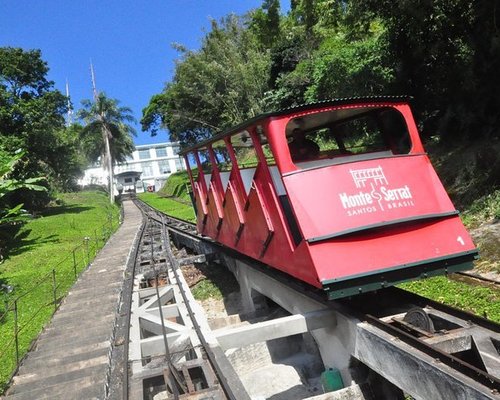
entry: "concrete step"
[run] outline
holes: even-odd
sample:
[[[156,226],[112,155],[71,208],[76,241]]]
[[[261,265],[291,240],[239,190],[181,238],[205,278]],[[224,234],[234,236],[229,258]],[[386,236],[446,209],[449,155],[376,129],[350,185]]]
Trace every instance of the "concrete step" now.
[[[57,340],[51,340],[46,338],[42,338],[41,340],[37,341],[36,347],[36,351],[43,351],[52,354],[55,352],[59,351],[63,354],[73,347],[78,348],[82,348],[93,343],[97,343],[110,340],[112,333],[113,332],[105,330],[92,336],[74,337],[70,337],[65,339],[62,337]]]
[[[20,400],[49,399],[64,398],[70,400],[85,399],[89,400],[95,398],[100,400],[104,398],[104,385],[103,381],[105,370],[101,367],[94,367],[92,370],[84,371],[83,375],[80,370],[78,374],[72,373],[60,378],[58,382],[52,382],[46,381],[35,384],[31,383],[23,385],[14,385],[9,389],[7,398],[10,400]],[[97,391],[96,395],[88,396],[91,392]]]
[[[121,282],[123,274],[123,271],[115,271],[117,272],[108,273],[108,275],[112,275],[112,279],[104,279],[106,280],[101,279],[103,274],[99,274],[99,276],[91,277],[86,277],[80,280],[72,287],[70,291],[96,288],[105,288],[111,285],[119,285]]]
[[[95,340],[90,343],[82,343],[78,345],[74,345],[66,348],[57,347],[53,348],[42,349],[38,349],[32,352],[28,355],[27,362],[34,362],[41,361],[58,357],[64,357],[75,356],[84,354],[100,349],[105,349],[108,351],[112,343],[108,340],[103,340],[99,341]]]
[[[120,277],[124,273],[125,267],[124,260],[123,256],[120,260],[116,259],[111,259],[95,264],[95,269],[90,269],[85,276],[85,280],[95,280],[99,278],[108,276],[116,279]]]
[[[100,253],[98,257],[94,260],[93,265],[98,265],[98,268],[92,270],[92,273],[100,273],[104,270],[108,271],[112,271],[124,268],[128,255],[128,251],[124,252],[124,248],[109,248],[106,252]]]
[[[105,296],[94,297],[94,298],[83,300],[68,298],[66,302],[63,303],[59,309],[61,313],[62,312],[74,310],[80,308],[90,310],[93,314],[100,309],[99,305],[101,304],[104,305],[116,303],[118,302],[118,293],[112,293]]]
[[[89,336],[99,335],[107,333],[111,336],[113,329],[113,317],[108,322],[99,325],[87,324],[91,327],[85,328],[82,324],[78,325],[76,320],[73,327],[58,328],[46,329],[39,337],[39,343],[49,340],[59,341],[63,338],[68,339],[65,341],[78,341],[79,339],[83,339]]]
[[[95,358],[108,355],[109,351],[109,346],[105,346],[80,353],[66,355],[54,354],[53,357],[33,358],[29,355],[24,361],[19,370],[19,375],[34,373],[36,373],[41,369],[55,367],[62,365],[68,365]]]
[[[17,385],[21,385],[33,382],[43,381],[46,382],[50,380],[55,381],[61,381],[60,377],[65,376],[72,372],[83,370],[98,366],[107,366],[109,362],[109,358],[107,354],[98,357],[90,358],[89,359],[73,363],[54,366],[54,365],[41,368],[36,371],[28,373],[21,373],[14,378],[13,382]]]
[[[76,325],[80,328],[83,322],[90,318],[88,311],[84,310],[79,310],[81,311],[70,312],[59,315],[59,318],[53,318],[50,324],[44,330],[67,329],[71,327]],[[108,313],[104,315],[92,316],[91,321],[92,325],[96,326],[103,325],[107,325],[114,322],[115,317],[114,313]]]
[[[113,304],[108,304],[107,309],[102,309],[97,313],[90,314],[87,310],[76,310],[59,314],[58,317],[53,319],[50,324],[46,326],[45,330],[64,329],[72,328],[72,325],[81,330],[86,326],[90,326],[109,325],[115,318],[117,307]]]
[[[87,294],[85,295],[93,294],[97,294],[101,291],[104,292],[108,292],[116,289],[121,290],[122,284],[122,280],[118,281],[106,282],[85,282],[85,284],[80,285],[76,285],[70,290],[68,295],[72,296],[82,294]]]
[[[56,322],[61,320],[65,320],[69,318],[79,318],[83,321],[91,318],[95,318],[95,314],[91,313],[88,309],[80,308],[75,308],[71,309],[65,309],[64,312],[59,312],[60,308],[52,318],[51,322]],[[99,316],[99,318],[103,316]]]

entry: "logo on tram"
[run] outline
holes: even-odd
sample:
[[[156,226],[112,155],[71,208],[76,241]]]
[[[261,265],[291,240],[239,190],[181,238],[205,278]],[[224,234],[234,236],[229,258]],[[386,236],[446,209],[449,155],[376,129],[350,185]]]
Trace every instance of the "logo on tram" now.
[[[348,216],[352,216],[375,212],[415,206],[413,199],[413,195],[409,186],[391,187],[382,167],[379,166],[374,168],[358,169],[349,171],[355,186],[358,191],[354,193],[350,193],[344,192],[339,194],[340,201]]]

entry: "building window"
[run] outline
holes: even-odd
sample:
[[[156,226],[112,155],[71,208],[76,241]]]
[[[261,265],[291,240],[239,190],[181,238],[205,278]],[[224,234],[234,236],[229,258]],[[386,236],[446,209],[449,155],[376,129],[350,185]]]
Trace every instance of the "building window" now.
[[[150,159],[150,153],[149,149],[142,149],[144,150],[139,150],[139,159],[143,160],[146,159]]]
[[[134,159],[133,154],[129,154],[131,155],[127,155],[125,158],[126,161],[133,161]]]
[[[171,172],[168,160],[162,160],[158,162],[159,168],[161,174],[168,174]]]
[[[124,178],[124,182],[127,183],[132,183],[132,178]]]
[[[157,148],[155,149],[157,158],[158,157],[165,157],[167,156],[167,152],[166,148],[162,147],[161,148]]]
[[[123,164],[116,167],[117,172],[121,172],[134,170],[134,165],[130,164]]]
[[[143,163],[142,166],[142,171],[144,176],[152,176],[153,174],[153,170],[152,163]]]
[[[175,164],[176,170],[181,170],[185,167],[183,167],[182,159],[179,158],[175,160]]]
[[[172,149],[173,149],[173,153],[176,155],[179,153],[180,149],[180,147],[178,146],[173,146]]]

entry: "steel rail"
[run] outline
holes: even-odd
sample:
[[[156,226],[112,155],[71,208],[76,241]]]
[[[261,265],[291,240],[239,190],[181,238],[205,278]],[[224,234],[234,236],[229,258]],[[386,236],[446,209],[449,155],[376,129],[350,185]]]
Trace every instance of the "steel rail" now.
[[[454,356],[432,346],[420,339],[403,330],[396,327],[369,314],[365,315],[366,322],[403,341],[412,347],[422,352],[466,376],[494,391],[500,391],[500,380],[492,375]]]
[[[136,268],[140,245],[143,239],[146,227],[144,218],[139,229],[139,233],[136,237],[134,244],[135,248],[134,248],[129,260],[131,264],[131,269],[129,278],[124,285],[128,285],[127,290],[124,289],[123,294],[123,303],[128,305],[123,307],[127,307],[125,328],[124,331],[124,355],[125,365],[123,373],[123,380],[122,395],[124,400],[129,400],[129,371],[128,364],[130,338],[131,314],[130,310],[131,306]]]
[[[210,346],[206,340],[201,328],[196,319],[188,298],[182,289],[180,292],[192,322],[197,335],[210,362],[218,378],[220,384],[226,396],[232,400],[238,400],[237,394],[233,392],[233,389],[222,372],[215,355]],[[166,252],[168,258],[173,272],[178,282],[179,280],[179,271],[180,267],[178,262],[171,250],[169,233],[168,231],[166,222],[162,221],[163,239]]]
[[[151,255],[151,265],[154,273],[155,281],[155,290],[162,330],[162,335],[165,348],[165,360],[169,369],[168,377],[170,381],[171,389],[175,400],[179,400],[179,391],[176,384],[176,381],[182,386],[179,378],[176,373],[177,372],[171,361],[171,354],[168,346],[167,335],[159,290],[159,272],[156,266],[156,261],[154,251],[154,234],[158,235],[158,232],[153,232],[153,226],[151,218],[148,219],[149,231],[149,235]],[[164,241],[163,236],[163,225],[159,231],[162,245]],[[164,248],[166,254],[170,259],[171,248]]]
[[[491,279],[484,276],[466,272],[457,272],[451,275],[451,279],[469,284],[491,288],[496,290],[500,290],[500,280]]]
[[[173,253],[170,243],[169,229],[172,229],[172,225],[180,226],[184,229],[177,228],[178,231],[186,232],[186,228],[192,235],[196,231],[195,226],[190,222],[171,217],[157,211],[151,208],[142,202],[136,200],[136,204],[147,217],[150,220],[157,222],[161,227],[161,239],[164,252],[176,280],[179,281],[179,271],[180,265]],[[209,362],[218,379],[219,384],[226,397],[231,400],[237,400],[242,399],[244,394],[241,392],[238,393],[238,389],[234,390],[227,377],[224,375],[223,370],[220,366],[215,353],[205,338],[201,328],[197,321],[189,301],[184,291],[179,290],[192,323],[195,331],[200,341],[202,349],[207,356]]]

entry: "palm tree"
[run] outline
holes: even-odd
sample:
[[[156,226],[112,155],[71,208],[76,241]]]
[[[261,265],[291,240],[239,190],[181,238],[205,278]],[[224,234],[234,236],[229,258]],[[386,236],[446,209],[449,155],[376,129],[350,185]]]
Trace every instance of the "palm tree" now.
[[[95,95],[94,101],[86,100],[81,101],[83,107],[78,113],[78,117],[85,123],[81,133],[81,138],[83,150],[89,160],[93,162],[97,161],[100,157],[109,175],[109,190],[111,203],[114,203],[113,179],[113,166],[115,162],[124,162],[127,156],[131,154],[135,149],[132,137],[136,135],[135,129],[129,124],[135,122],[131,109],[127,107],[119,107],[119,100],[108,98],[103,92]]]

